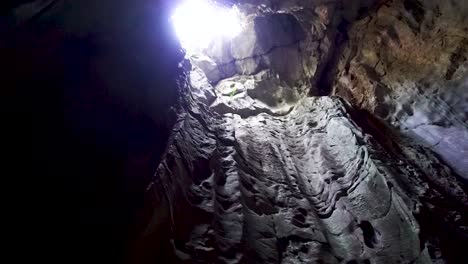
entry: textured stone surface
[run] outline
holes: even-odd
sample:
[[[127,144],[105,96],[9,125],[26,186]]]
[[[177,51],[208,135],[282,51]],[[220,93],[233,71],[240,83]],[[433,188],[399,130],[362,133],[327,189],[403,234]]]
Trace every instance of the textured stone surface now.
[[[15,127],[30,116],[39,117],[30,125],[45,130],[33,136],[34,170],[35,181],[45,181],[37,172],[52,171],[59,181],[67,176],[66,195],[53,191],[50,199],[27,199],[46,204],[70,196],[65,215],[62,207],[30,210],[35,216],[30,229],[44,230],[36,238],[51,237],[61,244],[53,248],[78,262],[101,250],[102,263],[123,261],[127,242],[132,245],[132,263],[455,263],[464,262],[468,239],[468,200],[466,186],[460,183],[454,172],[466,179],[468,140],[467,20],[468,6],[464,1],[404,0],[317,0],[256,0],[234,1],[244,16],[245,30],[233,41],[214,41],[201,53],[180,64],[186,72],[177,67],[182,56],[176,43],[152,37],[170,38],[168,19],[162,10],[176,1],[166,1],[156,9],[151,1],[142,1],[135,10],[118,1],[80,1],[84,6],[71,5],[72,1],[36,1],[20,6],[0,21],[10,21],[33,31],[14,34],[11,43],[6,42],[15,52],[5,57],[8,65],[27,77],[20,85],[32,100],[12,100],[12,110],[27,104],[25,116],[5,127]],[[134,215],[143,189],[157,165],[157,171],[146,190],[147,200],[140,218]],[[142,219],[136,224],[141,236],[133,242],[133,218]],[[76,239],[94,243],[73,247],[64,241]],[[40,218],[51,210],[61,215],[52,221]],[[31,62],[30,69],[23,69],[13,58]],[[105,245],[119,252],[109,259]],[[22,149],[12,145],[11,152],[23,156]],[[47,26],[53,28],[52,34],[43,34]],[[60,235],[48,233],[54,225]],[[25,141],[19,132],[14,142]],[[94,16],[87,13],[92,9],[100,11]],[[100,16],[104,9],[110,16]]]
[[[195,64],[186,89],[190,93],[181,100],[178,119],[164,157],[147,192],[150,205],[143,240],[153,241],[164,229],[169,238],[167,255],[174,263],[459,263],[468,242],[468,198],[466,186],[459,182],[454,170],[463,176],[467,160],[467,91],[464,31],[466,9],[456,1],[441,4],[429,1],[239,1],[248,23],[243,33],[230,43],[218,43],[205,51],[211,66],[221,73],[212,79],[212,71]],[[306,97],[310,95],[327,95],[322,97]],[[330,95],[339,95],[348,101]]]
[[[199,55],[195,55],[190,58],[192,64],[198,68],[203,71],[204,74],[210,83],[216,83],[224,77],[216,63],[210,58],[207,56]]]
[[[452,1],[407,0],[403,1],[393,1],[389,4],[381,6],[377,11],[351,25],[348,33],[349,41],[342,50],[343,57],[337,65],[337,74],[332,77],[335,93],[349,100],[354,104],[377,115],[406,134],[429,147],[437,153],[461,176],[468,180],[468,95],[467,73],[468,43],[468,6],[465,1]]]
[[[196,100],[210,106],[216,98],[215,90],[210,83],[210,81],[205,74],[203,70],[192,64],[192,68],[190,72],[190,91],[193,96],[198,99]]]
[[[232,40],[219,43],[212,43],[204,52],[216,65],[223,79],[231,77],[236,74],[243,75],[253,75],[263,70],[268,69],[279,75],[285,81],[303,94],[308,93],[310,80],[314,75],[319,61],[328,57],[326,45],[333,36],[335,30],[331,30],[330,34],[325,34],[327,24],[330,24],[331,17],[327,15],[326,7],[317,11],[300,9],[293,12],[275,12],[270,8],[242,4],[239,8],[244,16],[244,30]],[[208,77],[215,83],[219,80],[217,76],[213,78],[209,77],[214,73],[212,63],[207,67],[200,67],[205,70]]]
[[[337,98],[320,97],[301,100],[291,113],[281,116],[273,116],[264,113],[246,118],[230,114],[223,117],[212,115],[194,102],[189,103],[174,131],[174,137],[156,174],[154,183],[148,190],[157,208],[166,208],[171,218],[172,236],[176,259],[181,262],[212,263],[301,263],[313,262],[338,263],[345,261],[380,263],[431,263],[426,240],[421,240],[421,230],[415,215],[430,208],[426,198],[432,202],[446,198],[457,198],[459,208],[467,208],[468,202],[466,194],[446,168],[439,171],[437,178],[439,186],[451,187],[448,192],[428,189],[424,171],[412,164],[412,160],[426,159],[426,166],[441,166],[436,159],[431,160],[429,153],[407,145],[396,162],[374,140],[354,123],[342,101]]]
[[[252,76],[237,76],[223,80],[217,84],[215,88],[218,95],[216,99],[210,106],[212,110],[220,114],[231,113],[235,113],[245,117],[255,115],[263,112],[275,115],[285,114],[291,110],[300,97],[298,91],[288,86],[286,82],[280,80],[279,76],[268,69]]]

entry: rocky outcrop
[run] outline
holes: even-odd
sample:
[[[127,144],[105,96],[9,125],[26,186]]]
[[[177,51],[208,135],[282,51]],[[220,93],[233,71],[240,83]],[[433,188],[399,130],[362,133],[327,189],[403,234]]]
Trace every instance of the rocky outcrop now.
[[[379,7],[375,12],[351,25],[348,33],[349,41],[343,49],[343,57],[337,65],[337,74],[332,77],[334,85],[334,93],[348,99],[354,104],[375,114],[407,135],[433,150],[463,178],[468,179],[468,114],[468,84],[467,80],[468,52],[468,5],[463,1],[441,1],[406,0],[404,1],[393,1]]]
[[[460,35],[463,16],[450,18],[443,15],[455,11],[445,10],[456,3],[433,4],[430,13],[426,2],[408,1],[245,1],[239,5],[248,22],[244,32],[231,42],[214,43],[202,56],[191,57],[190,76],[182,86],[186,94],[181,100],[177,122],[162,161],[146,194],[149,202],[147,224],[141,239],[154,245],[159,235],[164,234],[164,257],[175,263],[458,263],[468,242],[468,192],[452,169],[462,176],[466,163],[466,114],[465,43]],[[442,47],[436,46],[440,38],[444,40]]]
[[[266,70],[252,76],[247,76],[243,75],[230,78],[221,81],[215,87],[217,98],[209,107],[218,114],[235,113],[243,117],[252,116],[261,113],[268,113],[272,115],[282,115],[290,111],[300,98],[300,94],[296,90],[291,88],[285,82],[281,80],[278,74],[275,75],[271,70]]]
[[[148,192],[154,212],[151,223],[157,223],[161,215],[167,215],[171,232],[170,236],[174,260],[183,263],[340,263],[347,262],[370,263],[430,263],[432,259],[443,258],[437,240],[433,240],[436,230],[431,226],[421,226],[418,218],[422,213],[442,210],[452,216],[440,221],[452,224],[453,230],[463,232],[463,217],[458,212],[468,209],[468,197],[447,169],[426,152],[408,144],[400,152],[389,152],[353,121],[349,106],[338,98],[320,97],[302,99],[289,114],[278,116],[264,113],[244,118],[236,114],[219,115],[211,112],[201,103],[189,96],[173,132],[173,137]],[[428,159],[423,166],[440,168],[434,185],[442,188],[429,188],[426,171],[412,162],[419,159]],[[451,208],[435,209],[430,205],[447,200],[457,200]],[[158,233],[158,224],[149,224],[144,234],[149,237]]]
[[[276,12],[268,6],[257,6],[249,4],[242,4],[238,6],[244,17],[245,23],[243,31],[232,40],[212,43],[204,52],[204,56],[191,56],[191,62],[203,70],[212,84],[216,84],[221,80],[237,75],[254,75],[265,70],[271,70],[281,78],[291,89],[295,89],[299,94],[303,95],[307,93],[310,87],[310,80],[315,74],[318,62],[328,56],[329,36],[325,33],[327,25],[331,23],[332,17],[327,13],[328,7],[324,7],[315,11],[299,9],[293,12]]]

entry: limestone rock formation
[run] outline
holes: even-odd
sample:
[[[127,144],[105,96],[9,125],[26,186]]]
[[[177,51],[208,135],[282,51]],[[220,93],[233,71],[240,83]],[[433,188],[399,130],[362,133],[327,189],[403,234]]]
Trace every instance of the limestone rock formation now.
[[[375,114],[406,134],[430,148],[434,151],[462,177],[468,180],[468,82],[467,78],[468,74],[468,4],[464,1],[443,1],[406,0],[390,2],[377,8],[375,12],[354,23],[347,34],[349,39],[340,52],[344,57],[337,62],[336,74],[331,77],[334,93],[348,99],[354,104]]]
[[[51,237],[58,246],[44,246],[83,263],[95,252],[101,252],[100,263],[117,263],[127,255],[124,249],[129,243],[133,263],[465,263],[468,240],[468,79],[468,5],[462,0],[227,0],[218,2],[236,4],[243,17],[244,29],[235,39],[214,41],[202,50],[184,55],[172,35],[166,11],[175,1],[142,0],[134,8],[127,8],[129,1],[25,0],[0,21],[12,21],[15,26],[0,24],[0,30],[8,32],[0,45],[14,51],[4,58],[14,74],[8,77],[24,89],[12,90],[22,96],[9,102],[8,109],[25,108],[6,128],[21,127],[20,132],[12,131],[6,138],[14,144],[6,151],[23,159],[23,141],[24,149],[32,149],[30,166],[33,183],[62,181],[65,174],[67,186],[50,191],[51,199],[37,199],[36,203],[47,204],[66,197],[67,205],[25,210],[24,237],[30,237],[33,229],[41,230],[34,245],[40,244],[43,237]],[[41,130],[28,139],[23,133],[37,127]],[[36,177],[36,170],[51,174],[57,178]],[[59,215],[52,221],[41,217],[49,212]],[[18,196],[38,187],[23,189],[22,183]],[[70,246],[65,240],[72,240],[79,246]],[[13,34],[16,26],[24,30]],[[48,231],[57,228],[57,236]],[[102,249],[109,243],[112,250]],[[82,240],[92,245],[80,245]]]
[[[437,180],[450,184],[450,192],[431,190],[427,185],[424,171],[412,163],[411,158],[393,160],[395,154],[386,152],[372,137],[356,125],[342,100],[330,97],[317,97],[302,99],[289,114],[274,116],[264,113],[244,118],[236,114],[219,115],[212,113],[203,105],[190,100],[181,115],[164,158],[148,191],[154,201],[155,211],[166,210],[170,217],[174,255],[178,261],[192,263],[338,263],[349,261],[368,263],[431,263],[427,240],[421,237],[421,227],[416,218],[422,211],[431,210],[429,203],[445,199],[457,199],[461,210],[468,208],[468,197],[447,169],[440,170]],[[403,152],[412,153],[426,159],[429,166],[441,166],[410,144]],[[461,232],[467,226],[456,229]],[[147,233],[154,232],[149,226]],[[423,230],[430,234],[433,230]]]
[[[263,112],[269,113],[272,115],[279,115],[284,114],[290,111],[300,97],[299,93],[285,82],[280,80],[278,75],[269,70],[266,70],[252,76],[247,76],[243,75],[233,77],[220,81],[215,87],[217,98],[209,107],[219,114],[231,113],[235,113],[244,117],[254,115]]]
[[[459,178],[466,171],[467,111],[465,28],[466,12],[461,2],[439,3],[415,0],[395,1],[292,1],[237,1],[248,22],[244,32],[230,42],[218,43],[206,50],[203,59],[191,57],[190,77],[179,86],[182,90],[177,122],[162,161],[147,192],[149,202],[147,224],[142,236],[142,241],[154,241],[162,232],[168,242],[164,256],[177,263],[458,263],[468,242],[468,191]]]

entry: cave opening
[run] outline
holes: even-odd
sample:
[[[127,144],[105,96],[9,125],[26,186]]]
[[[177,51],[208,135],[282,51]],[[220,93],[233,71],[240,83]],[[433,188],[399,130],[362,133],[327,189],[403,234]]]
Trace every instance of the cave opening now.
[[[182,2],[174,8],[173,13],[170,19],[176,34],[187,54],[194,55],[201,53],[208,48],[213,42],[228,41],[235,37],[241,32],[243,24],[242,19],[242,15],[235,5],[229,6],[225,4],[209,0],[187,0]]]
[[[0,45],[8,83],[6,107],[12,114],[5,119],[6,151],[16,162],[7,163],[20,174],[14,199],[27,198],[14,207],[24,212],[17,237],[36,247],[37,255],[59,263],[235,263],[458,263],[468,245],[468,180],[468,42],[468,5],[461,0],[437,2],[426,0],[409,1],[339,0],[334,1],[272,0],[164,0],[106,1],[30,0],[10,5],[0,19]]]

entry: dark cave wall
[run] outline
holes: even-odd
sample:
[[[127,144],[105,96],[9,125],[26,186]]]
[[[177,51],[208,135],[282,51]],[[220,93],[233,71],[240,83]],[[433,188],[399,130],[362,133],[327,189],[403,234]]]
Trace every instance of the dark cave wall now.
[[[63,263],[83,262],[114,263],[126,262],[129,243],[136,232],[137,211],[143,205],[143,191],[151,178],[162,154],[174,120],[172,106],[176,105],[179,91],[175,81],[180,73],[177,65],[183,56],[168,24],[168,2],[142,1],[37,1],[8,10],[3,10],[0,19],[0,45],[3,119],[3,151],[8,156],[2,174],[9,179],[7,185],[12,193],[7,202],[12,209],[15,222],[19,227],[13,236],[24,252],[16,257],[41,259]]]
[[[348,31],[349,41],[343,46],[341,57],[336,65],[335,74],[331,75],[333,93],[347,99],[355,105],[374,114],[403,133],[431,149],[463,179],[467,179],[468,157],[468,84],[467,80],[468,48],[468,6],[465,1],[396,0],[387,2],[350,26]]]

